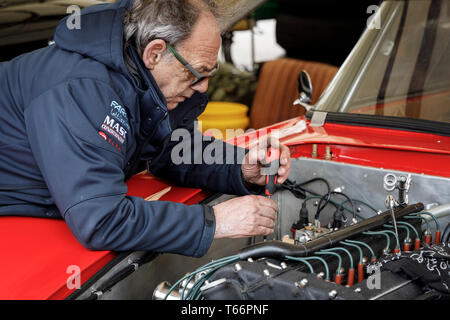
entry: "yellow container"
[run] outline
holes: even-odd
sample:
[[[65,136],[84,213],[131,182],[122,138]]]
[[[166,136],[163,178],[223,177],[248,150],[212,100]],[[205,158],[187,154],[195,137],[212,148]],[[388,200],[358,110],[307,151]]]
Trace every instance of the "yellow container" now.
[[[242,133],[249,126],[248,107],[242,104],[230,102],[222,102],[210,101],[206,107],[205,111],[200,115],[198,119],[200,123],[203,134],[214,136],[215,138],[222,139],[229,139]]]

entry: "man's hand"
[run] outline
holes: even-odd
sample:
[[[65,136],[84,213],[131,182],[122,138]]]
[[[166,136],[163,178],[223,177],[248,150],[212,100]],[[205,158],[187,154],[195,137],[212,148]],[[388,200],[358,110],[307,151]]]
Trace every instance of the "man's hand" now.
[[[272,137],[268,137],[261,140],[256,147],[252,148],[247,154],[242,165],[242,174],[244,182],[246,182],[258,185],[265,185],[265,177],[263,169],[264,168],[267,151],[270,145],[271,146],[280,150],[280,166],[278,170],[278,183],[281,184],[288,178],[290,170],[291,164],[290,152],[288,147],[279,143],[278,139]]]
[[[278,208],[276,202],[271,199],[262,196],[251,195],[234,198],[216,205],[213,207],[216,219],[216,227],[214,239],[225,238],[239,238],[266,235],[273,233]]]

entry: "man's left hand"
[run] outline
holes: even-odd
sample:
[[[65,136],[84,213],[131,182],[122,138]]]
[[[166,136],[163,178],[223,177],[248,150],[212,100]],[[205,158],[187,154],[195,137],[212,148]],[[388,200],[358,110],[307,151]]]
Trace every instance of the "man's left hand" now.
[[[280,150],[280,166],[278,170],[278,184],[282,184],[287,179],[289,175],[291,164],[290,152],[288,147],[279,143],[278,139],[273,137],[268,137],[261,140],[256,147],[252,148],[247,154],[241,168],[244,182],[263,186],[265,183],[264,167],[267,151],[270,146]]]

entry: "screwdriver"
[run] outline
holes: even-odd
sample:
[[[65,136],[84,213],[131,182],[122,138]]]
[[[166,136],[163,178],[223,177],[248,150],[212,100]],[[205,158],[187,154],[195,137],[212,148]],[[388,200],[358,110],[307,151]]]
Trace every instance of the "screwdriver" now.
[[[266,178],[265,183],[265,195],[269,197],[269,198],[275,193],[278,176],[278,171],[280,164],[279,160],[280,154],[279,149],[270,146],[267,151],[264,167],[265,167]]]
[[[395,201],[392,195],[388,195],[388,196],[386,199],[386,205],[390,210],[394,227],[395,233],[398,239],[398,232],[396,220],[394,209]]]

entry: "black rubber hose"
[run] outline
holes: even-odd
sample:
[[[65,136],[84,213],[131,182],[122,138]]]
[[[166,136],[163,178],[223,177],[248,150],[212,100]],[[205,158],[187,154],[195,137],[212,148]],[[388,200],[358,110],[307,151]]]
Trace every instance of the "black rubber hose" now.
[[[450,221],[445,228],[442,235],[441,240],[441,242],[448,242],[450,239]]]
[[[334,191],[333,191],[328,194],[328,195],[324,195],[320,200],[318,206],[318,208],[315,215],[315,219],[318,220],[320,216],[321,211],[325,208],[327,204],[328,204],[332,194],[340,195],[344,197],[349,201],[352,206],[353,216],[354,219],[356,219],[356,213],[355,206],[351,198],[344,194],[345,193]],[[320,206],[325,197],[326,196],[328,196],[326,201],[324,205],[322,207]]]
[[[324,182],[327,187],[327,194],[331,193],[331,188],[329,183],[326,179],[318,177],[317,177],[301,183],[297,184],[289,179],[286,180],[281,186],[281,188],[291,191],[297,198],[304,199],[306,196],[306,192],[307,192],[313,195],[318,196],[319,194],[310,190],[303,188],[302,186],[309,184],[313,182],[320,181]]]
[[[343,240],[347,239],[360,233],[381,226],[392,219],[390,209],[378,215],[371,217],[356,224],[347,227],[304,244],[295,245],[276,240],[261,242],[245,248],[238,253],[241,260],[245,260],[249,258],[257,259],[263,257],[282,259],[286,256],[301,257],[307,256],[316,251],[330,247]],[[395,210],[396,220],[408,214],[419,212],[424,209],[423,203],[417,203]]]

